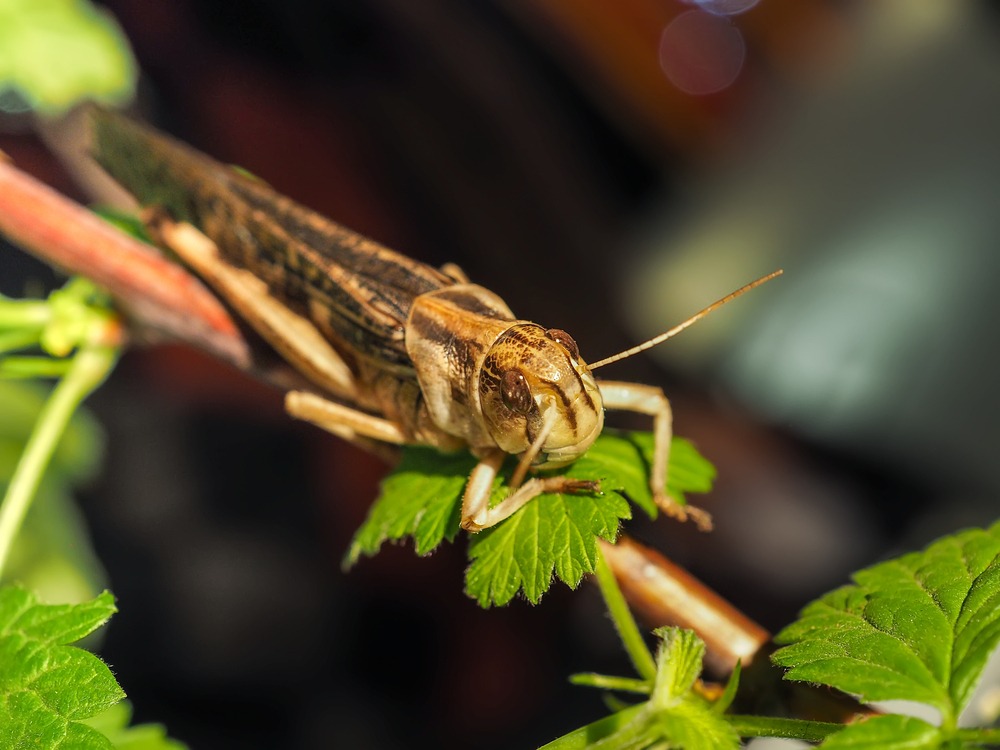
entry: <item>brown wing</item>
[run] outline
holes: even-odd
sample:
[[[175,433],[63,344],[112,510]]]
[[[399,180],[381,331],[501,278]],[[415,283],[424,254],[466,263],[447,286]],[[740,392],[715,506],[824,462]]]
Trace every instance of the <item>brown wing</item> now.
[[[433,268],[410,259],[337,224],[275,192],[263,182],[224,165],[179,142],[136,123],[119,114],[94,107],[90,114],[93,130],[92,154],[97,162],[143,204],[165,208],[176,220],[192,222],[216,243],[225,257],[247,268],[268,284],[272,294],[294,309],[305,313],[334,344],[345,344],[359,354],[406,369],[412,366],[404,346],[404,325],[415,297],[454,284],[454,280]]]

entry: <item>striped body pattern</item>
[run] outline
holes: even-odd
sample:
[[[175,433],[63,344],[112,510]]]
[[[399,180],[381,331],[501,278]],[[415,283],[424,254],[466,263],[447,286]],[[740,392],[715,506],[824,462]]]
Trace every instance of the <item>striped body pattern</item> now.
[[[357,386],[347,395],[335,386],[328,392],[397,425],[406,441],[448,448],[466,446],[480,458],[499,449],[507,454],[523,454],[538,442],[531,460],[537,469],[563,466],[585,453],[603,427],[602,395],[570,335],[516,319],[502,299],[487,289],[408,258],[347,229],[277,193],[260,180],[219,163],[181,143],[112,112],[94,108],[90,114],[93,130],[92,153],[100,165],[142,204],[167,213],[172,221],[192,224],[216,245],[221,263],[247,270],[266,284],[269,296],[310,322],[350,368]]]

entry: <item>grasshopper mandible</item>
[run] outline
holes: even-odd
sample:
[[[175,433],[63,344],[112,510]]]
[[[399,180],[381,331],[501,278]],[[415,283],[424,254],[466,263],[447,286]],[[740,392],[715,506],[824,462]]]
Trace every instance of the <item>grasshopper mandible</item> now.
[[[596,491],[596,483],[555,476],[526,477],[531,472],[564,467],[584,454],[603,430],[605,408],[635,411],[652,417],[655,443],[649,486],[657,505],[668,515],[710,528],[710,517],[702,510],[678,504],[665,491],[672,427],[671,405],[660,387],[595,379],[592,370],[660,343],[741,293],[779,274],[779,270],[730,294],[673,329],[641,345],[588,366],[570,334],[517,318],[498,295],[469,281],[453,264],[437,270],[383,247],[281,196],[261,181],[215,161],[181,143],[112,112],[96,108],[89,110],[93,158],[147,209],[143,216],[157,242],[177,255],[317,389],[287,392],[287,412],[355,443],[423,444],[445,450],[469,449],[479,460],[469,478],[462,498],[461,527],[473,532],[498,524],[540,493]],[[508,453],[520,457],[510,482],[511,494],[491,508],[491,486]]]

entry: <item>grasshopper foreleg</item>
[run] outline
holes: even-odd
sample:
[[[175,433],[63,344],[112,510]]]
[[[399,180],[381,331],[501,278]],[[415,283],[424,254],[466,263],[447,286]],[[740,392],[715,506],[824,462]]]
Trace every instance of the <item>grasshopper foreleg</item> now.
[[[470,532],[477,532],[503,521],[537,496],[547,493],[564,493],[593,492],[599,489],[597,482],[573,479],[558,476],[533,478],[518,487],[513,487],[510,495],[492,508],[489,504],[494,480],[508,454],[498,449],[484,457],[471,473],[463,495],[461,517],[461,527]]]
[[[654,420],[654,458],[650,474],[650,488],[657,506],[667,515],[683,521],[690,518],[703,532],[712,528],[711,516],[704,510],[688,505],[682,505],[668,495],[666,488],[667,472],[672,434],[672,414],[669,401],[661,389],[657,387],[618,381],[598,381],[606,408],[631,411],[652,416]]]

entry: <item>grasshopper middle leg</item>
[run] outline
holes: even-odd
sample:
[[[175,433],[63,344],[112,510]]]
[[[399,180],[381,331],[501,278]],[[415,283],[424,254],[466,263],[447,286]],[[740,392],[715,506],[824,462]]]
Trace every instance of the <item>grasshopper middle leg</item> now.
[[[688,505],[682,505],[667,494],[667,474],[672,433],[672,413],[669,401],[661,389],[657,387],[618,381],[598,381],[605,406],[610,409],[626,410],[651,415],[654,420],[654,458],[650,476],[650,488],[657,506],[669,516],[682,520],[690,519],[703,531],[711,530],[712,525],[711,516],[704,510]]]

